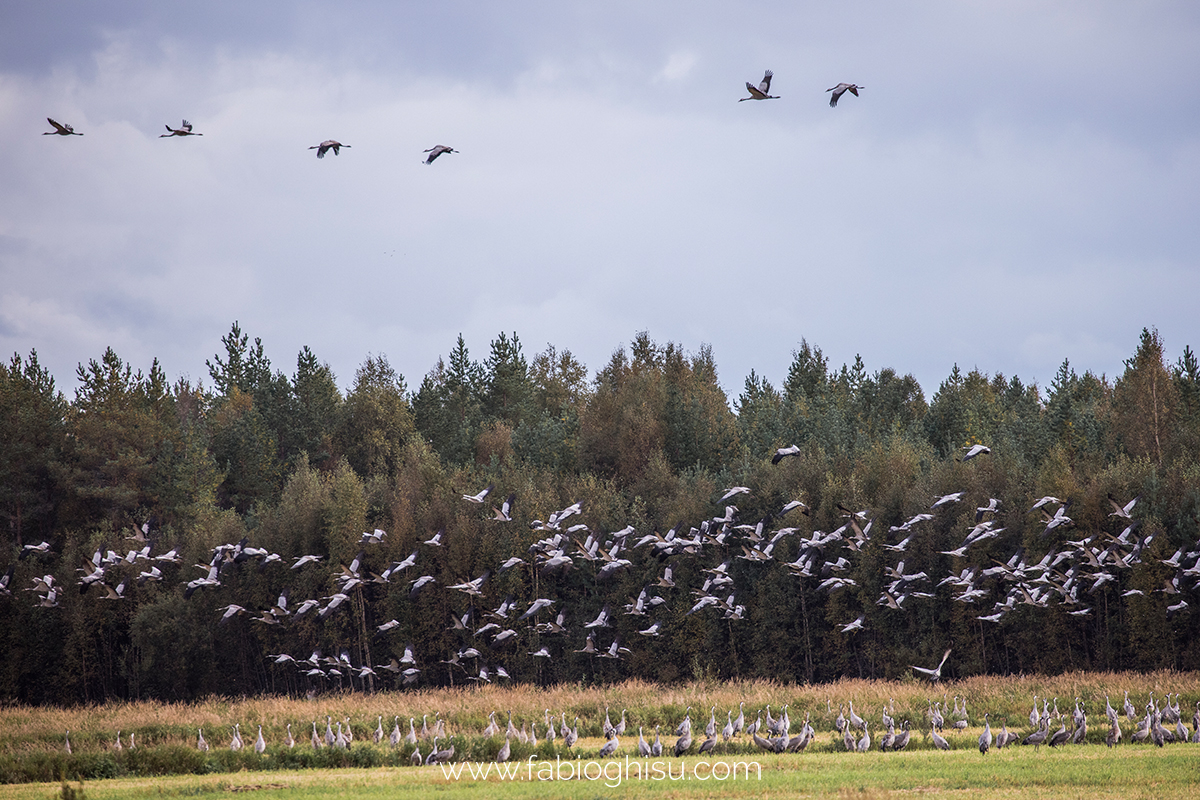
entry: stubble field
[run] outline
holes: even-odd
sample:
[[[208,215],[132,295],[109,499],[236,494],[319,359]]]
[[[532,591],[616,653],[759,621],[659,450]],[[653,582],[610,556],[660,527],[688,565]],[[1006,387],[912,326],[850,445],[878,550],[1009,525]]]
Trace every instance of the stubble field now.
[[[325,695],[312,700],[280,698],[236,700],[217,698],[194,704],[120,703],[65,709],[6,707],[0,713],[0,798],[63,796],[62,777],[89,798],[253,794],[257,797],[392,797],[432,791],[438,797],[632,797],[677,798],[792,796],[901,797],[1139,797],[1186,796],[1200,787],[1200,744],[1178,743],[1161,748],[1129,741],[1135,724],[1121,716],[1123,742],[1111,749],[1104,744],[1106,695],[1119,710],[1127,691],[1140,716],[1149,700],[1177,692],[1184,722],[1190,722],[1200,696],[1200,673],[1073,673],[1054,677],[975,678],[936,686],[921,682],[844,681],[816,686],[787,686],[765,682],[663,686],[634,682],[602,687],[501,687],[397,693]],[[808,715],[817,735],[802,754],[762,752],[743,733],[706,756],[695,756],[713,705],[719,730],[742,702],[749,723],[769,704],[775,716],[786,703],[794,734]],[[1025,735],[1035,695],[1057,703],[1067,725],[1077,697],[1088,714],[1087,743],[1055,749],[1014,746],[982,756],[976,747],[986,711],[995,731],[1005,725]],[[451,765],[409,766],[412,744],[391,745],[387,738],[398,721],[403,733],[441,717],[456,755]],[[931,703],[947,702],[951,710],[957,696],[967,700],[970,726],[963,731],[945,730],[951,751],[933,750],[925,717]],[[657,725],[667,752],[689,705],[696,739],[687,758],[640,759],[637,755],[638,728],[651,740]],[[850,703],[868,721],[875,744],[868,753],[845,753],[833,719]],[[503,731],[511,709],[515,728],[535,726],[537,743],[512,740],[512,760],[503,774],[492,762],[505,737],[482,734],[492,711]],[[902,753],[878,751],[880,717],[886,705],[898,722],[912,722],[912,744]],[[312,729],[348,719],[355,735],[349,749],[311,747]],[[627,729],[613,759],[599,759],[606,706],[614,723],[627,708]],[[579,718],[580,739],[573,748],[544,739],[546,708],[557,722]],[[246,746],[236,753],[229,748],[234,725],[239,725]],[[268,748],[261,756],[252,746],[260,724]],[[205,754],[195,748],[200,727],[212,748]],[[371,741],[381,717],[384,739],[378,746]],[[289,722],[296,740],[295,749],[284,745]],[[416,746],[428,754],[431,742],[421,739]],[[67,729],[73,752],[64,752]],[[124,745],[114,747],[120,730]]]

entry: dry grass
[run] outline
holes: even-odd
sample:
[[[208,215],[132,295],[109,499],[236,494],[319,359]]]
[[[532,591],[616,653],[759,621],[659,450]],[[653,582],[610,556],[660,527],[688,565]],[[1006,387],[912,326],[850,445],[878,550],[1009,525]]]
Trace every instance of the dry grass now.
[[[651,732],[656,724],[671,731],[691,705],[693,722],[701,729],[715,704],[719,726],[724,724],[726,712],[744,702],[748,721],[769,703],[774,714],[786,702],[795,731],[806,712],[821,735],[830,730],[841,704],[853,702],[860,715],[876,721],[884,704],[894,704],[896,719],[912,719],[914,731],[921,729],[928,703],[959,696],[968,698],[973,728],[981,724],[986,710],[997,725],[1007,721],[1013,729],[1026,727],[1034,695],[1058,699],[1061,711],[1069,711],[1080,696],[1098,729],[1107,693],[1118,708],[1126,690],[1140,711],[1152,691],[1155,697],[1179,691],[1183,709],[1192,709],[1200,698],[1200,672],[1157,672],[1153,673],[1072,673],[1058,676],[978,677],[935,686],[916,681],[894,682],[847,680],[812,686],[783,685],[767,681],[662,685],[633,681],[602,687],[559,686],[546,689],[528,686],[449,689],[373,694],[349,693],[325,695],[312,700],[275,697],[244,699],[211,698],[193,703],[134,702],[64,708],[0,707],[0,754],[62,750],[64,732],[70,728],[74,750],[107,749],[119,731],[136,733],[140,745],[194,744],[197,728],[202,727],[212,747],[226,747],[233,724],[240,723],[246,741],[251,741],[260,723],[269,742],[280,743],[289,722],[298,741],[307,741],[314,719],[323,733],[326,714],[336,721],[351,717],[357,739],[367,740],[382,715],[385,732],[390,732],[393,716],[400,716],[403,729],[413,716],[419,729],[422,716],[445,718],[451,735],[478,736],[494,710],[502,726],[510,709],[519,728],[522,722],[537,723],[540,739],[545,708],[558,720],[564,712],[569,724],[578,715],[584,737],[598,737],[606,706],[611,707],[614,723],[625,708],[633,736],[639,724]]]

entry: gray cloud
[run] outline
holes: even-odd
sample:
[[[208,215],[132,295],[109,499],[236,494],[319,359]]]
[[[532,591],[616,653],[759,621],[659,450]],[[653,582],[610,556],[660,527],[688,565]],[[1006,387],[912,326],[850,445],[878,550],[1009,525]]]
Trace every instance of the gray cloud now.
[[[500,330],[517,332],[532,355],[550,341],[597,369],[639,329],[691,349],[712,343],[723,382],[733,396],[751,368],[779,383],[802,336],[822,347],[837,365],[862,353],[869,367],[913,372],[930,395],[955,363],[1046,383],[1065,357],[1078,368],[1117,374],[1143,326],[1157,326],[1174,354],[1195,342],[1197,143],[1197,13],[1190,4],[970,4],[929,2],[910,6],[484,4],[340,4],[220,4],[192,10],[142,3],[80,4],[56,15],[22,8],[5,12],[0,44],[0,348],[24,352],[34,346],[63,382],[108,344],[139,367],[158,356],[170,374],[198,378],[234,318],[265,343],[274,362],[288,372],[303,344],[331,363],[344,386],[368,352],[385,352],[414,385],[462,331],[476,356]],[[737,103],[769,66],[780,101]],[[843,79],[867,87],[830,110],[824,89]],[[84,137],[40,136],[46,115],[74,124]],[[352,147],[318,162],[308,147],[333,136]],[[204,137],[158,139],[185,116]],[[439,142],[461,150],[424,167],[422,150]]]

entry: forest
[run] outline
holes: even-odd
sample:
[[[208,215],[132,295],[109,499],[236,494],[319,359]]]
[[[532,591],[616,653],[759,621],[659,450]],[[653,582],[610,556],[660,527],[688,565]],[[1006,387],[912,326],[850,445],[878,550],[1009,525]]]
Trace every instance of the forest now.
[[[734,399],[721,388],[711,347],[691,351],[640,332],[593,374],[566,349],[527,355],[517,334],[499,334],[478,361],[461,337],[413,389],[382,354],[366,357],[346,391],[313,351],[301,349],[290,377],[235,322],[207,364],[210,382],[172,381],[158,362],[135,368],[110,349],[80,366],[70,399],[32,352],[0,364],[0,507],[8,537],[0,557],[0,699],[43,704],[421,688],[506,680],[537,685],[751,678],[807,683],[854,678],[903,678],[944,658],[943,677],[1080,670],[1196,669],[1200,664],[1200,365],[1189,346],[1172,362],[1157,331],[1145,329],[1118,377],[1078,374],[1065,359],[1047,388],[956,366],[929,398],[911,375],[854,364],[832,367],[818,346],[802,341],[780,386],[752,372]]]

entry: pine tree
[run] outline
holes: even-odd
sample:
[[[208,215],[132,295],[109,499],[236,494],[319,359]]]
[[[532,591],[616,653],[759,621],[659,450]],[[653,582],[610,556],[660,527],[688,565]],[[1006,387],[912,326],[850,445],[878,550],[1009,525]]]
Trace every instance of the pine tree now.
[[[407,400],[404,379],[392,368],[385,355],[369,356],[356,372],[354,387],[346,398],[337,437],[339,447],[357,473],[363,476],[390,476],[397,469],[404,444],[415,430],[412,411]]]
[[[1115,408],[1114,431],[1127,452],[1134,457],[1145,457],[1160,465],[1173,440],[1175,416],[1179,402],[1179,389],[1166,367],[1162,341],[1157,331],[1143,329],[1137,351],[1133,357],[1125,361],[1125,372],[1115,386]]]
[[[527,363],[521,349],[521,344],[516,332],[510,338],[503,331],[491,342],[491,352],[484,366],[482,409],[484,415],[489,418],[503,421],[514,428],[528,411],[533,388]]]
[[[740,439],[751,455],[766,455],[776,448],[790,443],[784,441],[784,428],[782,414],[783,405],[781,397],[768,380],[751,370],[744,383],[743,391],[735,403]]]
[[[482,423],[482,404],[483,370],[477,362],[472,361],[461,333],[447,363],[440,359],[434,369],[426,375],[412,402],[416,428],[446,462],[464,465],[473,459],[474,444]]]
[[[166,465],[160,457],[171,449],[168,445],[178,433],[165,375],[155,359],[148,374],[134,372],[110,347],[98,362],[94,359],[76,369],[80,383],[68,418],[73,444],[64,474],[75,521],[80,523],[105,521],[117,528],[131,523],[131,517],[149,512],[158,505],[154,489],[165,478],[155,472]]]
[[[294,412],[289,424],[278,431],[282,446],[282,458],[288,462],[303,452],[308,454],[310,462],[319,467],[333,466],[329,461],[334,458],[333,434],[338,426],[342,400],[332,372],[327,364],[321,363],[306,345],[298,354],[296,371],[291,381],[292,401]]]
[[[36,351],[31,351],[27,360],[14,353],[9,365],[0,364],[0,451],[0,516],[7,530],[12,531],[17,546],[24,545],[26,530],[36,535],[48,536],[54,521],[56,485],[54,475],[59,471],[65,445],[67,403],[48,370],[40,366]]]

